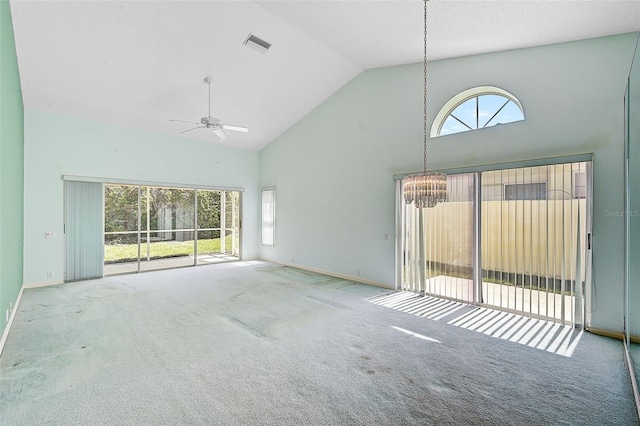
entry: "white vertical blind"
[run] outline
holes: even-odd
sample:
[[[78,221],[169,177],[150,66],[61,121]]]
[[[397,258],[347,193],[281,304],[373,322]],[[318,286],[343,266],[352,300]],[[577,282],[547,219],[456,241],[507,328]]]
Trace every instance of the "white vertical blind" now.
[[[527,316],[556,321],[562,324],[582,324],[583,287],[586,270],[587,197],[588,193],[582,188],[586,179],[588,162],[573,163],[483,172],[482,233],[484,238],[483,253],[483,302],[494,307]],[[504,188],[503,197],[491,188]]]
[[[265,245],[274,246],[275,224],[275,217],[276,189],[262,189],[262,244]]]
[[[66,255],[65,282],[103,277],[104,244],[103,239],[103,183],[70,181],[66,179],[64,183],[65,205],[65,231]]]

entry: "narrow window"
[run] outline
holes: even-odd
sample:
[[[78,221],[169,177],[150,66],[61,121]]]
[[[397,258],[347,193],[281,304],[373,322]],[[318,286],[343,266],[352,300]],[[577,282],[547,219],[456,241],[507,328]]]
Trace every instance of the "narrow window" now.
[[[504,194],[505,192],[504,200],[547,200],[547,191],[545,182],[540,182],[538,183],[509,184],[504,185]]]
[[[573,198],[586,198],[586,173],[583,169],[583,171],[577,171],[573,172]]]
[[[262,190],[262,245],[274,246],[275,224],[275,216],[276,190],[272,188]]]

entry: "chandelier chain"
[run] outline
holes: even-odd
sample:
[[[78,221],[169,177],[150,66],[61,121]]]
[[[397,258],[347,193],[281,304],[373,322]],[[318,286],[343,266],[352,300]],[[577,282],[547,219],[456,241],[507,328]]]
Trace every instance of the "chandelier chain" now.
[[[424,88],[423,92],[424,96],[423,101],[423,134],[424,138],[423,155],[423,162],[424,172],[427,173],[427,1],[429,0],[424,0],[424,60],[423,64],[424,68]]]
[[[427,144],[428,140],[427,129],[427,51],[427,0],[424,0],[424,55],[423,68],[424,72],[423,123],[423,134],[424,138],[423,153],[423,172],[417,173],[413,173],[404,177],[402,181],[402,188],[404,201],[408,204],[413,204],[417,209],[431,208],[435,207],[438,203],[445,202],[447,198],[447,177],[445,173],[441,172],[427,172]]]

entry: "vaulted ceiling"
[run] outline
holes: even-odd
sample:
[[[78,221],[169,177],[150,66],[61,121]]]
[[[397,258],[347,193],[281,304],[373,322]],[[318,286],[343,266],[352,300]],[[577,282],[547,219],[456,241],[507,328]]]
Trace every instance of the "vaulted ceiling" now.
[[[259,150],[364,70],[423,61],[423,1],[353,1],[108,1],[10,0],[24,103],[26,108],[60,114],[252,150]],[[640,30],[640,0],[612,1],[429,0],[428,7],[429,60],[433,60],[549,44]],[[212,75],[211,114],[226,123],[250,127],[248,134],[232,132],[224,142],[205,129],[180,134],[194,125],[168,121],[174,119],[199,122],[209,111],[206,75]],[[250,32],[273,45],[265,55],[242,44]]]

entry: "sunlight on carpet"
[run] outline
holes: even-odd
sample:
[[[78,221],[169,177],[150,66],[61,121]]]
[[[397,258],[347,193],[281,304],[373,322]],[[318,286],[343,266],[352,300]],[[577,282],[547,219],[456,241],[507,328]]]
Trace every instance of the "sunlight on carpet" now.
[[[428,296],[405,291],[396,291],[364,299],[368,302],[436,321],[448,319],[447,324],[484,334],[493,337],[524,345],[567,357],[571,357],[581,338],[583,332],[571,326],[565,326],[555,323],[488,308],[473,306],[460,302]]]

